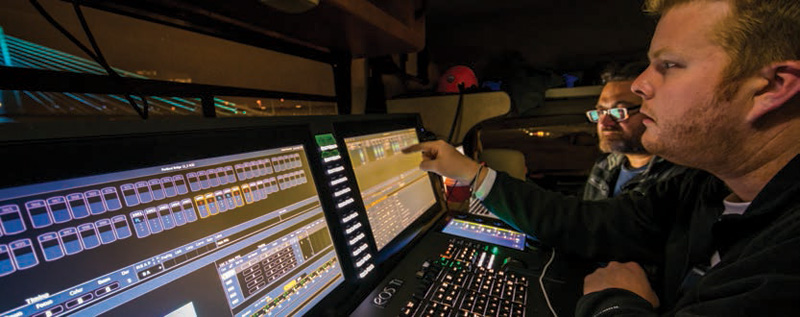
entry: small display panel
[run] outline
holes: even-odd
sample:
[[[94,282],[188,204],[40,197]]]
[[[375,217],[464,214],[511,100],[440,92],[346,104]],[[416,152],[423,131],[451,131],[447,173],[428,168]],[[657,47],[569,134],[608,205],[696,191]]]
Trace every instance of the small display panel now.
[[[297,144],[224,155],[214,154],[188,161],[165,160],[163,164],[0,189],[0,316],[110,315],[117,316],[225,316],[303,315],[341,283],[344,279],[309,166],[304,146]],[[168,158],[171,153],[153,151],[152,155]],[[180,151],[182,144],[175,143],[174,151]]]
[[[420,155],[407,155],[402,153],[401,149],[419,142],[415,129],[411,128],[380,133],[344,138],[347,149],[366,210],[376,245],[379,251],[436,203],[435,197],[430,179],[427,173],[418,168],[422,159]]]
[[[452,219],[441,232],[448,234],[471,239],[506,247],[519,250],[524,250],[526,234],[503,228],[474,222],[457,219]]]

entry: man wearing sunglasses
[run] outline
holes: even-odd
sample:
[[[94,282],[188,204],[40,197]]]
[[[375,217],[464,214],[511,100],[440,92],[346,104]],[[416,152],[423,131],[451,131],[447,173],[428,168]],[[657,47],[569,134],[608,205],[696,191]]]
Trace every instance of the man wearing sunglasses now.
[[[643,99],[631,91],[631,85],[638,75],[647,68],[647,62],[635,62],[619,67],[611,67],[602,74],[604,85],[595,109],[586,113],[589,121],[597,124],[598,141],[600,150],[605,153],[594,165],[583,191],[583,200],[599,200],[613,197],[625,192],[634,191],[643,193],[656,182],[666,180],[684,172],[687,168],[678,166],[647,152],[641,142],[641,137],[645,130],[642,120],[644,116],[638,112]]]

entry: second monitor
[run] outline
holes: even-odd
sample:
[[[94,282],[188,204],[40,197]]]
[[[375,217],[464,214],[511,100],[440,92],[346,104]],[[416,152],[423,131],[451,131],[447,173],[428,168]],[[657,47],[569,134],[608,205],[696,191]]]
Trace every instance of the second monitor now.
[[[402,154],[401,149],[419,142],[415,129],[409,128],[343,138],[347,149],[366,210],[377,248],[379,252],[436,203],[431,181],[427,173],[418,169],[421,158],[419,154]]]

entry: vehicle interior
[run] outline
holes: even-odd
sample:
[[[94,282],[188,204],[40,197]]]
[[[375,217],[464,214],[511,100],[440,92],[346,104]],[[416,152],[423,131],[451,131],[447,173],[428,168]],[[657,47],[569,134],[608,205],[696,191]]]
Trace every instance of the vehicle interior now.
[[[7,169],[0,183],[0,316],[295,316],[572,316],[584,277],[597,264],[561,256],[493,215],[468,194],[458,200],[458,189],[444,178],[419,170],[420,156],[403,154],[401,149],[422,142],[440,139],[460,148],[464,154],[510,176],[568,195],[579,195],[594,162],[599,156],[596,125],[587,121],[585,112],[594,108],[603,85],[599,75],[610,66],[644,59],[656,21],[642,13],[642,1],[595,1],[293,0],[11,0],[0,3],[0,165]]]

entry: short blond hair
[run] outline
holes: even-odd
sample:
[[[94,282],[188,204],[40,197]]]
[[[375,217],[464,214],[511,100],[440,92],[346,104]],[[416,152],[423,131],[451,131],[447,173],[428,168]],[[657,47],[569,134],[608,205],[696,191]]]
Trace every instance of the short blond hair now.
[[[729,55],[731,62],[726,68],[722,78],[720,96],[729,100],[737,91],[741,80],[756,73],[760,69],[773,63],[788,60],[800,60],[800,1],[796,0],[646,0],[644,11],[658,15],[663,15],[672,8],[681,5],[696,2],[726,1],[731,7],[731,15],[723,20],[716,28],[713,40],[722,47]]]

